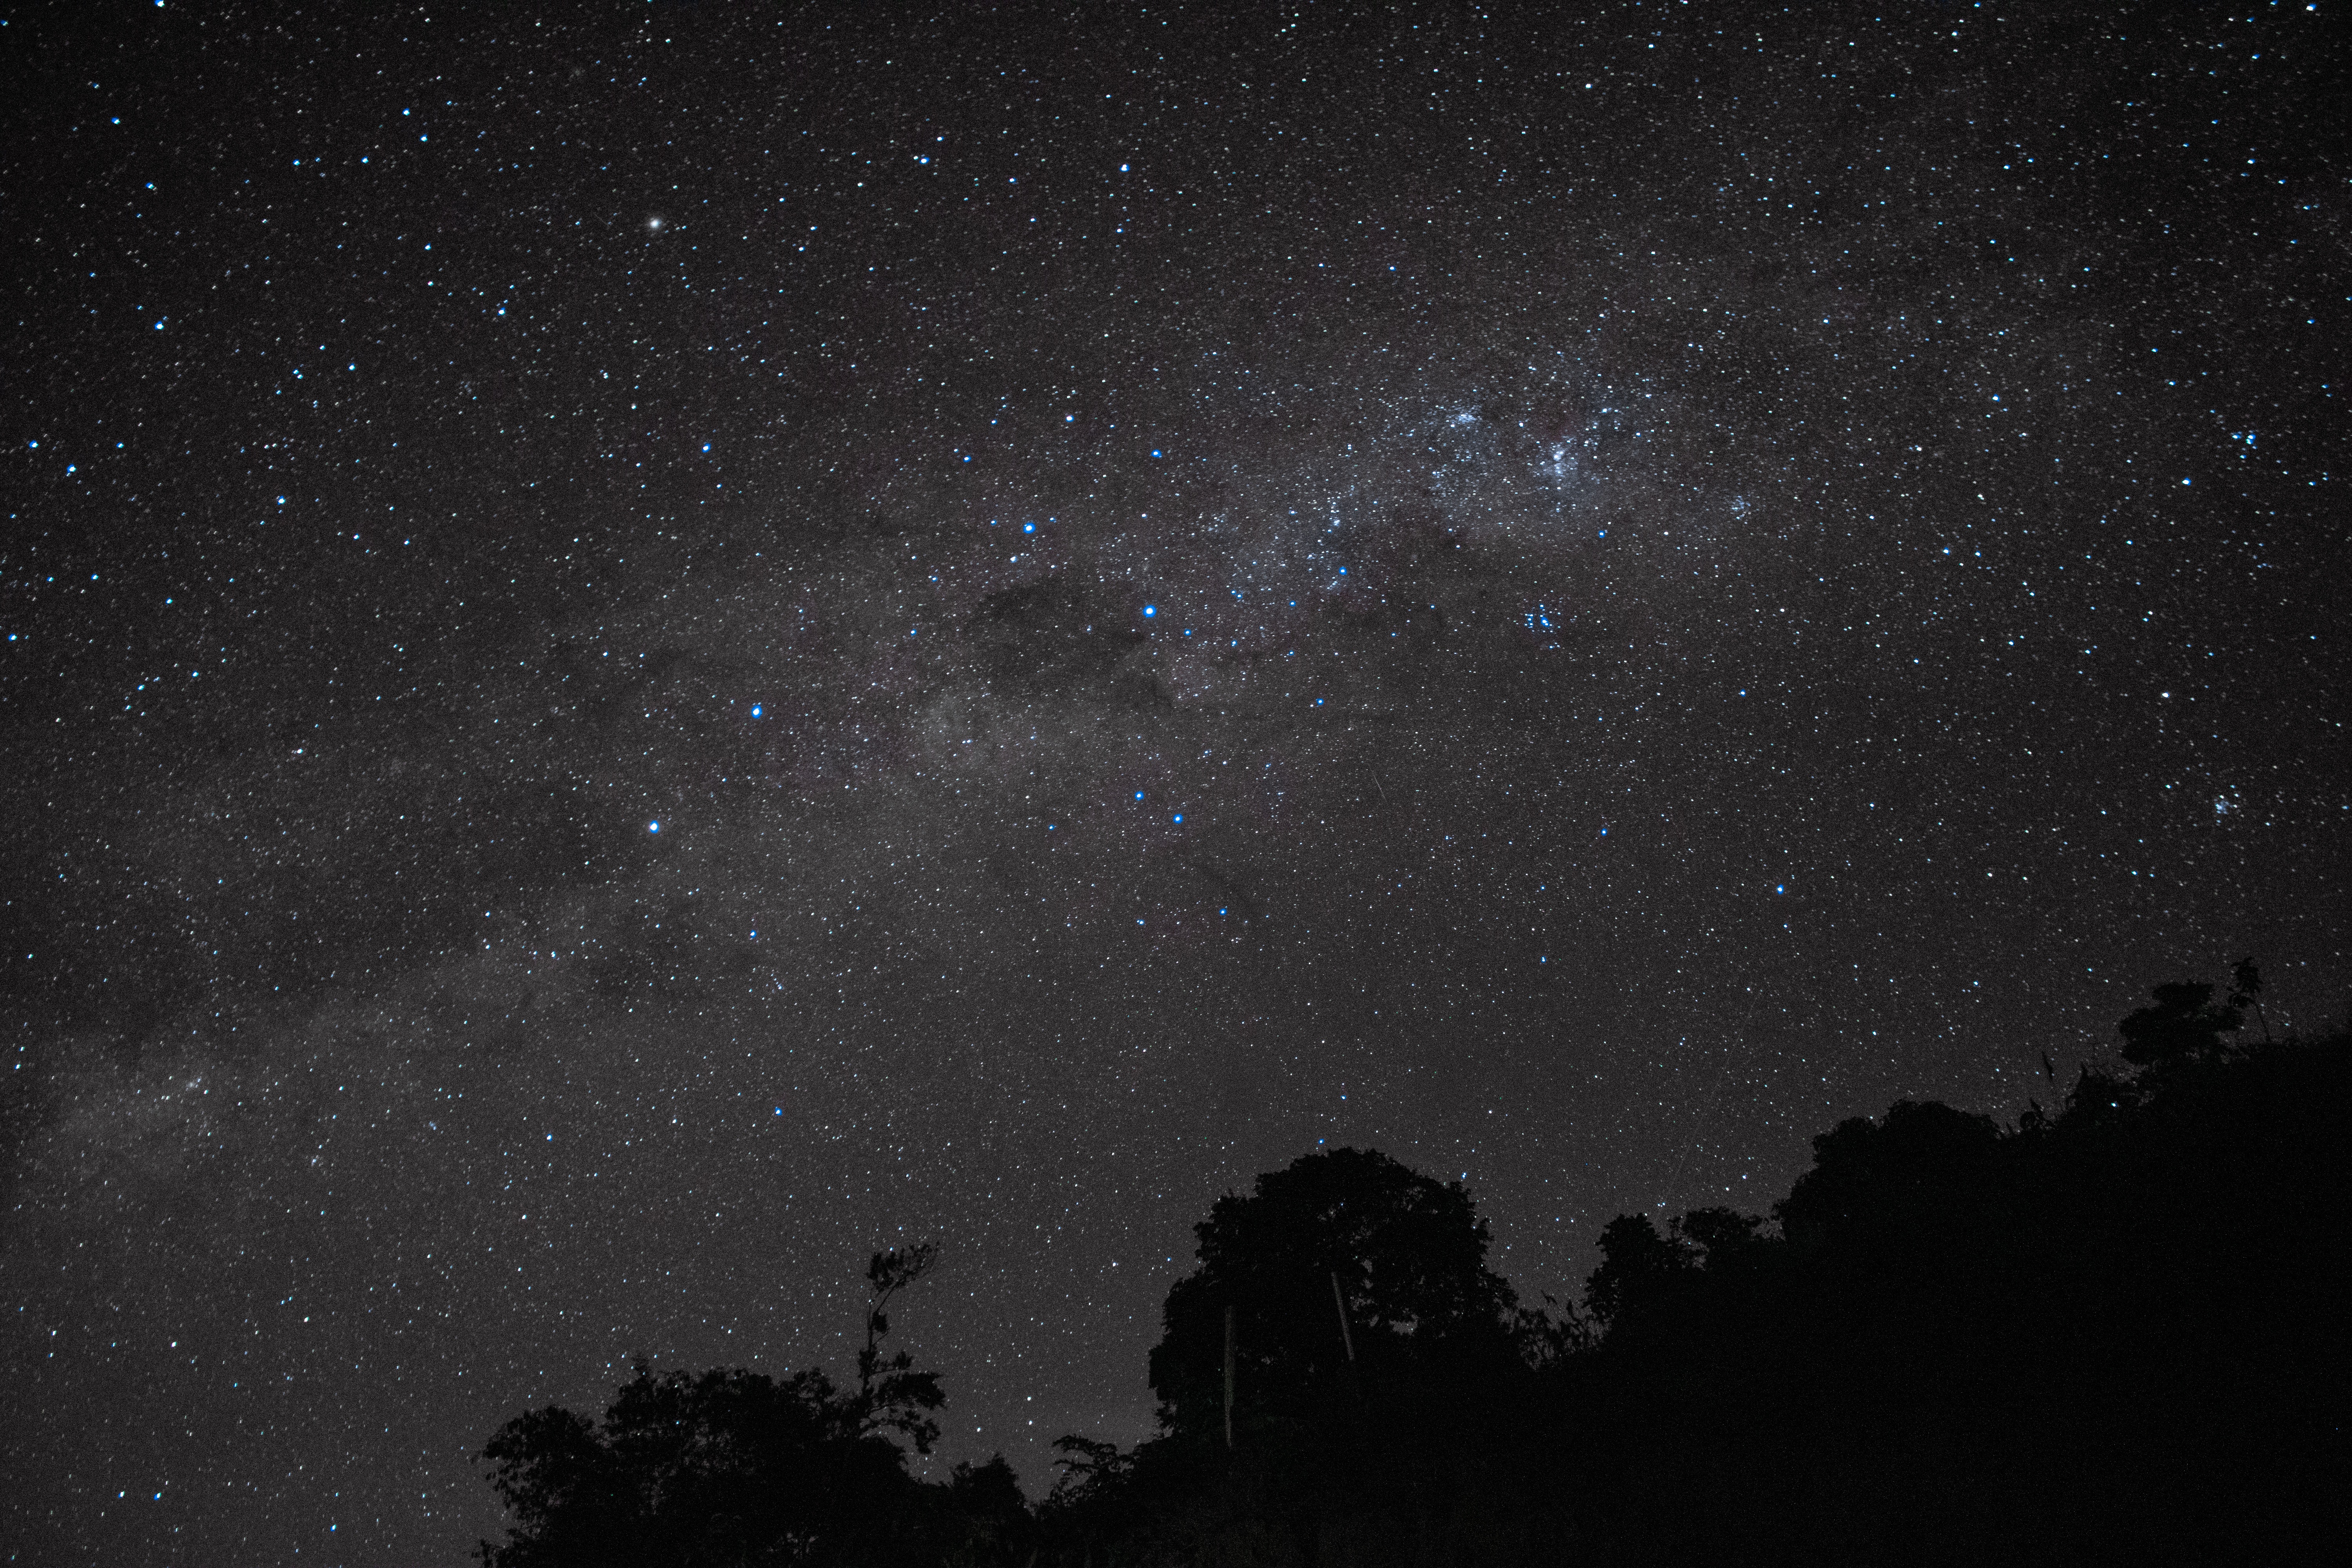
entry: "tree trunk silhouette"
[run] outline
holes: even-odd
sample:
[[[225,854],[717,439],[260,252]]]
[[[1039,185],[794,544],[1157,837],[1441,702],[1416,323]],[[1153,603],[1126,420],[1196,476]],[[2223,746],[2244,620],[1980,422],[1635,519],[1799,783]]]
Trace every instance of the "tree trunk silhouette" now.
[[[1223,1394],[1223,1421],[1225,1444],[1230,1451],[1234,1447],[1233,1421],[1235,1368],[1235,1309],[1229,1303],[1224,1310]]]

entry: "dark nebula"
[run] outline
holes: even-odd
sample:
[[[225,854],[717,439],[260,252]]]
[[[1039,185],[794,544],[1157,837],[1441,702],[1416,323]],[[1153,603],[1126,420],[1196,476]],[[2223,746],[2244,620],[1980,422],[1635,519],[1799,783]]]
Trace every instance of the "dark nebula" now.
[[[1319,1145],[1370,1147],[1471,1189],[1523,1294],[1573,1289],[1611,1216],[1778,1197],[1822,1128],[1908,1095],[2011,1118],[2100,1052],[2150,985],[2259,955],[2276,1020],[2338,1017],[2347,937],[2347,59],[2331,4],[1414,6],[220,5],[119,3],[6,16],[10,272],[0,660],[5,800],[6,1541],[27,1563],[455,1563],[499,1525],[478,1450],[507,1416],[549,1401],[598,1410],[637,1356],[662,1367],[848,1365],[873,1248],[936,1240],[941,1270],[893,1309],[897,1338],[946,1381],[946,1461],[1003,1451],[1038,1490],[1062,1432],[1132,1441],[1153,1419],[1144,1357],[1210,1202]]]

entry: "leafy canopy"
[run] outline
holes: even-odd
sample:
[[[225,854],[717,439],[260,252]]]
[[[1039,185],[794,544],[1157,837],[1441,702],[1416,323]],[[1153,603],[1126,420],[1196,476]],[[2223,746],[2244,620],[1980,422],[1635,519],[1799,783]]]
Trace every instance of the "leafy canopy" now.
[[[1171,1433],[1202,1437],[1222,1426],[1225,1312],[1234,1312],[1236,1421],[1297,1420],[1330,1408],[1354,1366],[1367,1378],[1389,1378],[1468,1352],[1507,1351],[1516,1296],[1486,1264],[1490,1235],[1461,1184],[1434,1182],[1381,1152],[1344,1148],[1311,1154],[1256,1179],[1252,1194],[1222,1197],[1197,1228],[1199,1268],[1172,1287],[1163,1310],[1163,1339],[1150,1354],[1150,1379]]]

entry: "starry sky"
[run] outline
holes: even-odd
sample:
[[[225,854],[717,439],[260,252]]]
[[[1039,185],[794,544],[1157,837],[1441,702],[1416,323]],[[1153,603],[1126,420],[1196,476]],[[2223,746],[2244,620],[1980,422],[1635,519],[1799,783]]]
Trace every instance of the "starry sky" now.
[[[1210,1201],[1318,1146],[1375,1146],[1473,1191],[1522,1294],[1572,1295],[1611,1215],[1778,1198],[1820,1130],[1906,1095],[2012,1116],[2101,1050],[2148,985],[2260,958],[2273,1024],[2342,1016],[2347,940],[2346,357],[2348,192],[2339,5],[1459,5],[220,6],[112,0],[5,14],[9,277],[0,496],[0,722],[5,734],[0,1345],[11,1393],[0,1537],[40,1562],[453,1563],[500,1524],[476,1456],[498,1423],[538,1403],[596,1410],[630,1365],[848,1368],[868,1251],[933,1239],[945,1262],[892,1316],[950,1390],[944,1460],[1003,1453],[1042,1491],[1057,1434],[1146,1435],[1145,1352]]]

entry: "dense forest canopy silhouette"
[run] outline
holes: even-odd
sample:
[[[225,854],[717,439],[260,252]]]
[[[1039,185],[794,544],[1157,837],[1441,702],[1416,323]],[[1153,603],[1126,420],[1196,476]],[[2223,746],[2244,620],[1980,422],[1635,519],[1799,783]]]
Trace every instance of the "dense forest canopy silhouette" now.
[[[1002,1458],[921,1482],[908,1464],[935,1438],[943,1387],[904,1350],[884,1354],[887,1304],[933,1267],[932,1248],[876,1254],[856,1387],[838,1389],[823,1372],[655,1373],[641,1364],[599,1422],[551,1406],[509,1421],[485,1450],[511,1524],[507,1542],[481,1545],[485,1568],[583,1564],[1356,1565],[1495,1563],[2315,1561],[2346,1526],[2346,1378],[2336,1343],[2346,1292],[2347,1034],[2272,1038],[2251,962],[2219,1006],[2206,984],[2168,984],[2120,1025],[2122,1068],[2085,1066],[2055,1109],[2032,1104],[2013,1126],[1940,1104],[1904,1102],[1816,1136],[1811,1164],[1766,1217],[1717,1207],[1611,1221],[1579,1303],[1528,1308],[1487,1264],[1488,1234],[1467,1193],[1370,1150],[1318,1151],[1219,1201],[1197,1228],[1197,1268],[1171,1288],[1148,1374],[1160,1401],[1160,1433],[1132,1450],[1073,1433],[1053,1490],[1033,1506]]]
[[[1163,1312],[1163,1339],[1150,1354],[1150,1373],[1165,1432],[1195,1442],[1223,1431],[1225,1345],[1232,1344],[1235,1414],[1244,1431],[1280,1432],[1355,1397],[1365,1379],[1391,1384],[1469,1360],[1509,1358],[1515,1294],[1486,1265],[1487,1231],[1460,1184],[1440,1184],[1379,1152],[1342,1149],[1309,1156],[1258,1179],[1250,1197],[1225,1196],[1196,1229],[1200,1267],[1171,1288]]]

